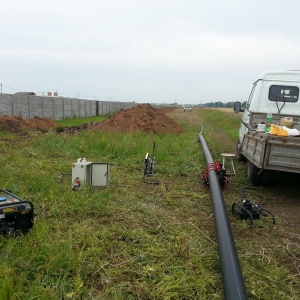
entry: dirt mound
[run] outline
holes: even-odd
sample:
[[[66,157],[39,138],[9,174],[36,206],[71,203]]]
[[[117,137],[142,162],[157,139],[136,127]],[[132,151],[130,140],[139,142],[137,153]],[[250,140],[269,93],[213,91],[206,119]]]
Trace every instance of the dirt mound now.
[[[125,133],[139,131],[156,134],[161,133],[179,134],[182,133],[182,129],[174,121],[167,117],[164,113],[170,111],[165,109],[158,109],[148,104],[142,104],[127,110],[122,110],[112,115],[102,122],[94,122],[77,126],[63,128],[57,123],[48,118],[35,117],[30,119],[24,119],[21,117],[14,117],[5,115],[0,118],[0,130],[15,132],[19,132],[38,131],[47,132],[54,129],[58,132],[70,134],[84,130],[89,130],[89,129],[113,132],[120,132]]]
[[[183,130],[172,120],[165,115],[164,112],[168,112],[169,110],[162,109],[158,109],[148,104],[142,104],[127,110],[123,110],[116,113],[112,115],[105,120],[101,122],[95,122],[88,124],[83,124],[78,126],[62,128],[59,128],[59,132],[67,133],[73,133],[89,129],[113,132],[118,132],[127,133],[131,132],[140,131],[148,133],[152,133],[156,134],[161,133],[180,134]]]
[[[50,131],[55,128],[60,127],[58,126],[60,125],[48,118],[44,118],[36,117],[28,119],[24,119],[21,117],[9,116],[5,115],[0,118],[0,130],[15,132],[39,131],[46,132]]]
[[[148,104],[142,104],[127,110],[118,112],[114,114],[104,121],[96,125],[94,128],[113,132],[115,131],[127,133],[127,132],[142,131],[148,133],[152,133],[156,134],[161,133],[166,133],[177,134],[182,133],[182,129],[178,126],[176,122],[167,117],[160,109],[157,109],[152,106]]]

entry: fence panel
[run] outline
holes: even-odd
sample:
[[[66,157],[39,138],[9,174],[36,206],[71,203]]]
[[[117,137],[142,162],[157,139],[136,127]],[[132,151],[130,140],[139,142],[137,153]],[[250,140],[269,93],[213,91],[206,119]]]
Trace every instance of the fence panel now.
[[[0,116],[7,115],[16,116],[20,116],[24,118],[43,117],[55,120],[60,120],[65,118],[82,117],[111,114],[122,109],[128,109],[137,105],[133,102],[96,101],[94,100],[88,100],[73,98],[53,97],[13,94],[15,95],[7,94],[0,94]]]

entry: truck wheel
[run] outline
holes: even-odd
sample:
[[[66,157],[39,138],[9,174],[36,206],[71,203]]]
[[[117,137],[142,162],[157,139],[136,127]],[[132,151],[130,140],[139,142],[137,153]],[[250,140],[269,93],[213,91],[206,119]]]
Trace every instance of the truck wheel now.
[[[236,146],[236,156],[237,160],[241,162],[245,162],[246,160],[245,156],[241,153],[240,149],[241,145],[239,141],[239,139]]]
[[[272,185],[272,184],[274,177],[274,171],[270,170],[264,170],[262,173],[262,184],[266,186],[268,186]]]
[[[247,176],[248,178],[252,183],[257,184],[261,183],[262,176],[260,175],[262,174],[258,174],[260,170],[259,168],[255,166],[252,162],[248,161],[247,162]]]

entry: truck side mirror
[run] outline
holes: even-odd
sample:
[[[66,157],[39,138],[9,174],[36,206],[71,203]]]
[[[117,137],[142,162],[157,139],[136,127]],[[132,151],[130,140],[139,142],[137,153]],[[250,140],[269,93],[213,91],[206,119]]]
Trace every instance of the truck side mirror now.
[[[244,112],[244,109],[240,108],[242,107],[241,102],[237,101],[234,103],[234,113]]]

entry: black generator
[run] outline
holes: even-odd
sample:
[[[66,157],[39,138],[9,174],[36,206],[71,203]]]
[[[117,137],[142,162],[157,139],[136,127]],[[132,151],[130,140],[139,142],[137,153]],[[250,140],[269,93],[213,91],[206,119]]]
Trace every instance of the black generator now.
[[[27,234],[30,229],[33,228],[34,220],[34,207],[31,201],[26,201],[15,195],[11,191],[4,189],[0,189],[0,233],[3,235],[19,234],[20,233]]]

